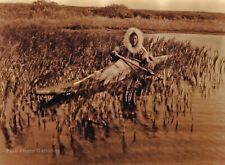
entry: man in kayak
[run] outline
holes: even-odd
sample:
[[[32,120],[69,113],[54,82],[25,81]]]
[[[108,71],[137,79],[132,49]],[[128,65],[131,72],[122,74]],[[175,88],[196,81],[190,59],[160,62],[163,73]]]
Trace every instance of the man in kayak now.
[[[136,100],[135,98],[136,94],[140,95],[140,90],[146,85],[146,81],[145,81],[148,76],[150,76],[154,75],[154,74],[151,69],[153,69],[154,63],[154,59],[152,55],[144,48],[143,43],[143,33],[138,29],[133,27],[128,29],[124,36],[123,42],[124,43],[120,46],[115,47],[111,54],[111,58],[109,59],[113,62],[117,62],[120,58],[122,60],[132,68],[135,72],[131,73],[132,80],[125,88],[123,95],[122,105],[123,113],[123,117],[126,118],[130,119],[134,122],[135,122],[136,114]]]
[[[100,82],[105,85],[114,83],[125,79],[129,74],[133,79],[137,79],[140,77],[145,79],[150,77],[154,77],[161,81],[161,79],[154,74],[153,70],[156,65],[162,62],[165,62],[169,56],[167,55],[158,57],[154,57],[144,48],[143,43],[143,33],[139,29],[135,28],[129,28],[126,33],[123,40],[123,44],[119,47],[115,47],[111,54],[111,61],[116,62],[104,68],[91,74],[79,81],[74,80],[63,85],[60,84],[52,87],[42,88],[36,90],[36,94],[41,95],[56,95],[68,93],[77,93],[76,89],[79,89],[81,85],[79,84],[90,84],[86,82],[92,81],[90,82]]]
[[[135,61],[139,63],[139,65],[145,67],[149,68],[151,64],[154,60],[153,56],[144,48],[143,43],[143,33],[138,29],[133,27],[128,29],[124,36],[123,42],[122,46],[116,46],[114,50],[112,51],[111,56],[111,61],[114,62],[120,59],[118,56],[119,55],[130,59]]]

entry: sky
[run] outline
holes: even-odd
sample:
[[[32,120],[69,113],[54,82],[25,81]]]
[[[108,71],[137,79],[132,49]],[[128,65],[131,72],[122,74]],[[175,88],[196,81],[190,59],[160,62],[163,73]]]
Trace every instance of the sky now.
[[[221,12],[225,13],[225,0],[53,0],[56,2],[60,4],[76,6],[106,6],[112,4],[123,4],[129,7],[129,8],[159,10],[169,10],[190,11],[198,11],[217,12]],[[18,2],[22,2],[29,3],[35,1],[33,0],[0,0],[0,2],[14,2],[12,3]]]

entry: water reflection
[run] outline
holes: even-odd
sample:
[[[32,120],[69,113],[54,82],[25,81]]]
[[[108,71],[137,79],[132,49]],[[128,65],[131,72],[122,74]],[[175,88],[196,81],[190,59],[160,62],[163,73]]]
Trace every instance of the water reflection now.
[[[204,121],[206,116],[210,119],[210,115],[202,116],[205,112],[201,106],[202,101],[198,97],[193,100],[193,89],[199,89],[199,93],[206,97],[210,93],[222,83],[222,75],[224,71],[224,61],[218,54],[203,47],[195,47],[188,41],[180,41],[176,38],[170,38],[166,39],[150,37],[145,40],[153,54],[158,55],[173,53],[174,57],[163,64],[157,66],[158,70],[157,74],[164,79],[159,81],[153,77],[150,79],[140,79],[128,88],[126,85],[133,81],[132,77],[128,77],[125,81],[104,87],[105,91],[94,89],[92,95],[79,94],[65,99],[66,102],[62,104],[51,104],[50,108],[45,105],[53,98],[49,97],[38,97],[33,94],[29,95],[27,101],[18,95],[20,91],[16,89],[17,85],[11,85],[12,89],[4,87],[5,93],[3,104],[6,108],[1,112],[2,119],[1,124],[2,133],[5,138],[5,148],[50,148],[53,157],[60,155],[71,155],[85,160],[82,161],[92,160],[99,161],[102,159],[108,160],[107,156],[115,157],[120,160],[119,154],[126,154],[128,159],[133,156],[136,158],[140,156],[144,159],[153,159],[153,153],[159,159],[164,156],[164,160],[169,159],[167,155],[168,151],[174,152],[171,157],[179,162],[183,159],[175,155],[183,147],[188,147],[180,156],[194,156],[189,152],[200,152],[190,148],[196,146],[203,145],[197,135],[192,135],[193,131],[196,132],[200,131],[199,127],[199,116]],[[180,147],[175,147],[177,141],[179,141]],[[201,131],[207,132],[205,128]],[[31,134],[35,137],[41,138],[32,138]],[[200,102],[191,103],[197,100]],[[156,147],[163,147],[157,150]],[[57,99],[62,99],[60,95]],[[109,150],[105,151],[106,146]],[[198,109],[195,105],[199,105]],[[207,137],[203,137],[207,141]],[[186,144],[190,142],[190,146]]]

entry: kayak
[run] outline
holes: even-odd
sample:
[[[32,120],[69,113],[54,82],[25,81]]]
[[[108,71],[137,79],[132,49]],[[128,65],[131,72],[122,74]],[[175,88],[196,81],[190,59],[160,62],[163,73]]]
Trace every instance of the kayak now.
[[[110,64],[106,67],[93,73],[82,79],[78,81],[77,80],[73,80],[65,83],[61,83],[57,85],[49,87],[36,89],[35,93],[38,95],[59,95],[64,94],[64,95],[68,94],[75,93],[81,89],[87,89],[94,86],[99,85],[106,85],[124,80],[127,76],[131,74],[132,71],[140,69],[138,66],[139,66],[139,62],[126,58],[122,58],[115,62]],[[163,56],[155,57],[154,60],[154,66],[162,62],[164,62],[171,56],[169,55],[165,55]]]

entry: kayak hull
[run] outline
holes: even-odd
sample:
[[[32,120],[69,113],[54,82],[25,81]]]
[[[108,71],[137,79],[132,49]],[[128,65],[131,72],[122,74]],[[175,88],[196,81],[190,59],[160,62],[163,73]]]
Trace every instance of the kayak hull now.
[[[138,68],[134,66],[140,64],[136,61],[132,61],[133,65],[130,63],[125,61],[125,60],[119,59],[116,63],[112,63],[108,66],[107,67],[95,72],[84,78],[78,81],[77,80],[73,80],[69,82],[61,83],[58,85],[53,86],[49,87],[36,89],[36,94],[39,95],[53,95],[68,94],[75,93],[82,88],[87,88],[96,85],[100,83],[103,85],[108,85],[108,84],[117,82],[125,79],[127,75],[131,74],[132,71],[138,70]],[[154,58],[153,66],[166,61],[170,56],[171,55],[164,55],[166,56],[162,56]],[[131,60],[129,59],[128,59],[127,60]]]

